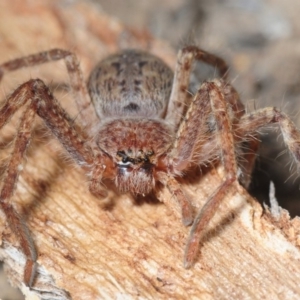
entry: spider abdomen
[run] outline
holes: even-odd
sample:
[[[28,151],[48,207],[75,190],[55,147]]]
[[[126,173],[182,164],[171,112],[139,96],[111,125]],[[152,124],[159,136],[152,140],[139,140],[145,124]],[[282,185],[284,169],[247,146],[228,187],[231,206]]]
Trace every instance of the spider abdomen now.
[[[151,118],[156,117],[164,117],[167,107],[170,95],[173,78],[173,72],[162,60],[148,53],[137,50],[127,50],[120,53],[110,56],[102,61],[95,67],[90,76],[88,84],[89,92],[97,113],[101,120],[106,117],[127,116],[135,116]]]

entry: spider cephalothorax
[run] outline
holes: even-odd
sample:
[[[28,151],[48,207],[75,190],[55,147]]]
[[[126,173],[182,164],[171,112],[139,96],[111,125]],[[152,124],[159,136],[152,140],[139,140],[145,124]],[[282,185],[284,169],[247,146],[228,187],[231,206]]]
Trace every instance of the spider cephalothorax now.
[[[112,174],[111,178],[115,181],[117,188],[122,192],[131,192],[135,194],[148,194],[154,188],[155,184],[154,174],[160,163],[161,158],[165,155],[172,142],[172,135],[169,127],[160,120],[147,120],[136,118],[127,118],[123,119],[115,119],[107,122],[99,129],[97,141],[98,146],[113,162],[110,169],[107,169],[102,177],[109,177],[105,174]]]

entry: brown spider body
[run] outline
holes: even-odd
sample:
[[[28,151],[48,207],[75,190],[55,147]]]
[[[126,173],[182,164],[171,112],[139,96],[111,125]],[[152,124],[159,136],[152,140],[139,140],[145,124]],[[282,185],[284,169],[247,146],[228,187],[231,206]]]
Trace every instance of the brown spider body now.
[[[103,155],[107,157],[111,160],[111,164],[106,164],[106,169],[103,174],[103,177],[113,179],[120,192],[131,192],[134,194],[148,194],[155,186],[156,176],[156,172],[164,167],[163,161],[172,142],[172,134],[170,128],[161,120],[137,118],[132,118],[114,119],[106,122],[102,125],[97,133],[96,142]]]
[[[173,72],[165,63],[158,58],[148,53],[134,50],[126,50],[121,53],[110,56],[99,63],[91,73],[88,84],[88,89],[100,122],[99,128],[96,133],[96,144],[106,158],[110,158],[111,162],[105,164],[106,168],[103,174],[104,178],[112,179],[115,183],[120,192],[130,192],[134,194],[147,194],[155,187],[157,166],[162,165],[161,161],[171,146],[173,135],[169,126],[161,119],[165,115],[171,91]]]
[[[100,197],[107,195],[102,179],[112,180],[121,192],[130,192],[134,194],[146,194],[155,189],[157,181],[167,187],[181,208],[182,220],[185,225],[193,224],[186,248],[184,262],[186,268],[191,267],[196,259],[205,227],[214,215],[228,190],[232,186],[238,188],[239,180],[244,186],[248,184],[255,154],[246,155],[241,149],[242,142],[257,147],[257,142],[254,138],[258,129],[272,123],[279,124],[285,142],[299,166],[300,152],[300,132],[285,114],[274,108],[267,108],[246,114],[237,94],[233,87],[226,82],[227,66],[222,59],[193,46],[188,46],[179,52],[174,74],[167,65],[158,58],[145,52],[130,50],[111,56],[99,63],[91,73],[88,84],[88,94],[76,56],[70,52],[58,49],[54,49],[3,63],[0,67],[0,80],[5,73],[18,69],[61,59],[65,62],[79,112],[77,124],[65,111],[42,80],[34,79],[25,82],[10,95],[0,109],[0,129],[4,126],[18,109],[25,106],[12,152],[3,181],[0,197],[0,205],[13,232],[17,235],[26,258],[24,281],[29,287],[34,283],[37,252],[29,231],[11,201],[26,150],[30,141],[34,117],[38,115],[76,163],[87,172],[90,192]],[[191,167],[210,164],[212,161],[221,162],[224,167],[224,178],[218,189],[212,193],[207,202],[194,220],[191,206],[177,178],[189,172]],[[191,69],[195,60],[201,60],[217,68],[222,78],[204,82],[192,100],[188,93]]]

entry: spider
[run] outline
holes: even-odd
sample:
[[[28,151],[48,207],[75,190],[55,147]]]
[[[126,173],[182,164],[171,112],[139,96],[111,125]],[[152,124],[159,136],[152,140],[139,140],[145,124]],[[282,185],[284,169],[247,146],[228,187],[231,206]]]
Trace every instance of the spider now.
[[[228,67],[224,60],[195,46],[187,46],[179,51],[174,75],[170,68],[159,58],[139,50],[125,50],[101,61],[92,71],[86,86],[76,56],[71,52],[59,49],[53,49],[6,62],[0,65],[0,80],[5,73],[19,69],[58,60],[64,60],[70,78],[70,82],[79,111],[76,122],[66,113],[45,83],[39,79],[32,79],[19,86],[6,100],[0,110],[0,129],[5,125],[19,108],[25,106],[3,181],[0,196],[0,204],[10,227],[19,239],[20,246],[26,257],[26,263],[24,271],[24,283],[31,287],[35,277],[37,253],[31,234],[11,201],[27,147],[30,141],[35,115],[39,116],[77,164],[85,170],[89,181],[89,191],[99,197],[105,197],[107,193],[102,183],[103,179],[113,181],[120,192],[145,195],[156,189],[158,182],[167,187],[181,208],[182,220],[185,226],[193,224],[184,255],[184,265],[187,269],[195,263],[204,229],[217,210],[225,195],[228,188],[232,186],[239,188],[241,182],[246,188],[249,183],[247,177],[251,171],[255,155],[246,155],[242,148],[245,143],[252,146],[257,145],[256,133],[259,128],[272,123],[278,123],[285,142],[298,164],[300,159],[300,134],[289,118],[276,108],[265,108],[246,114],[236,91],[227,81]],[[177,179],[188,174],[192,168],[219,161],[223,164],[225,172],[224,178],[218,189],[214,191],[195,219],[190,202]],[[197,59],[218,68],[220,79],[203,82],[193,98],[189,96],[188,90],[192,66]],[[245,157],[242,163],[241,156]]]

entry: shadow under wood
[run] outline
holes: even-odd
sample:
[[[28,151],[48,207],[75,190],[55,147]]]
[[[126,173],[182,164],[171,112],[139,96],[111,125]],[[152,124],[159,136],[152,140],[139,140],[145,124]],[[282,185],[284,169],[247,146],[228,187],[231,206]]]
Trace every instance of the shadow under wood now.
[[[266,203],[270,205],[269,199],[270,183],[273,182],[275,187],[275,196],[280,206],[288,210],[291,216],[292,217],[300,215],[300,182],[299,173],[291,155],[283,144],[282,138],[273,130],[269,130],[266,134],[261,137],[262,142],[252,175],[252,180],[249,189],[249,193],[261,203]]]

